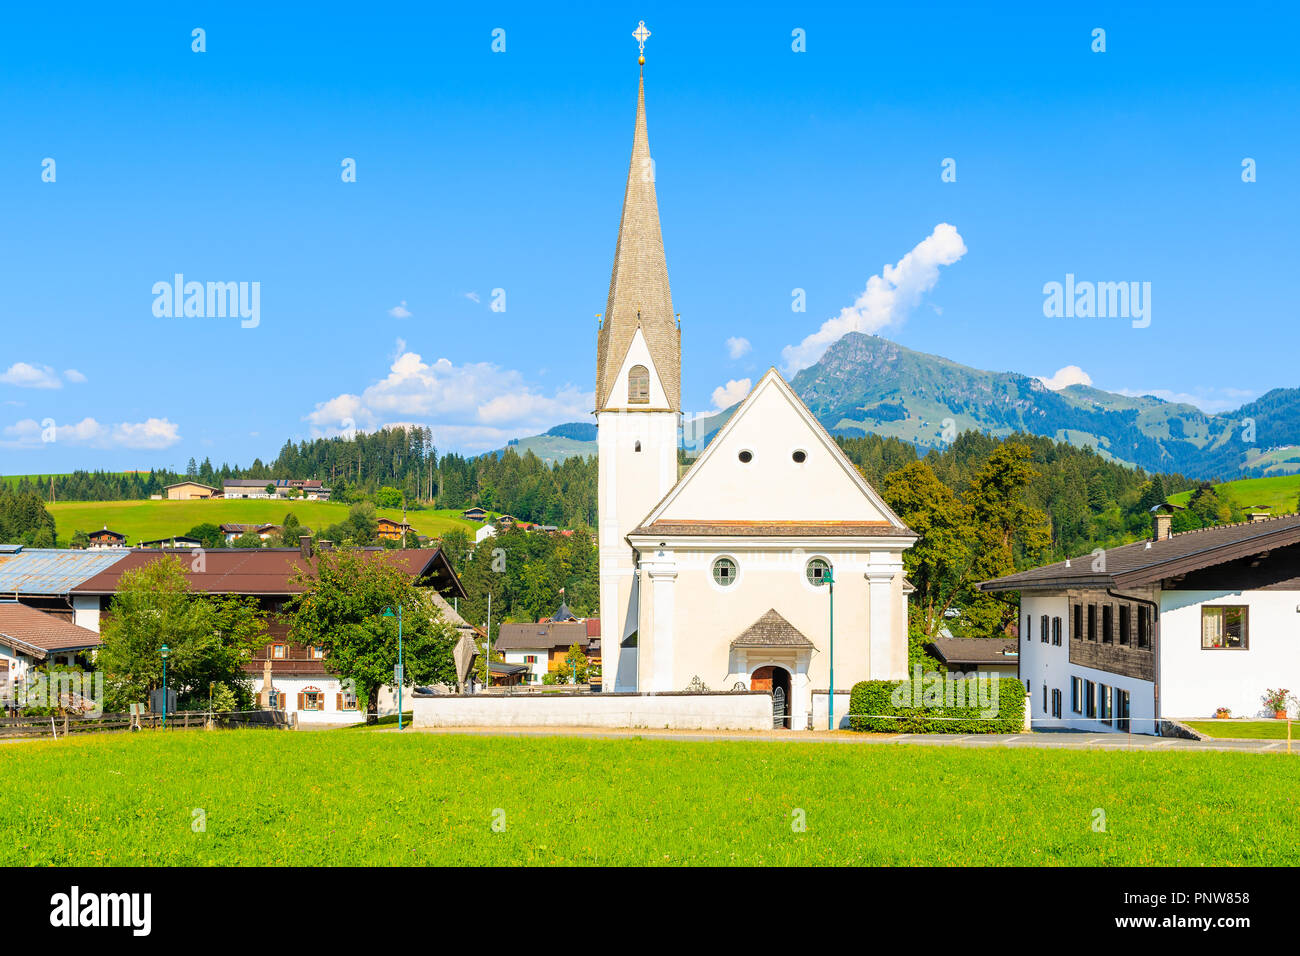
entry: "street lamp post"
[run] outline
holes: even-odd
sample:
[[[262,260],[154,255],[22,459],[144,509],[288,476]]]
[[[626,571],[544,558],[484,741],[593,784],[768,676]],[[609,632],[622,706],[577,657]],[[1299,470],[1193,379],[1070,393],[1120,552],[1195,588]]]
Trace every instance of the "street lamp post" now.
[[[167,712],[167,680],[166,676],[167,660],[169,656],[169,650],[168,646],[164,644],[161,648],[161,655],[163,667],[162,692],[162,725],[164,729],[166,728]]]
[[[404,681],[404,671],[402,649],[402,605],[398,603],[396,616],[398,624],[398,661],[396,678],[398,698],[398,727],[400,731],[403,727],[402,714],[402,685]],[[391,607],[385,607],[383,616],[391,619],[394,615]]]
[[[828,730],[833,730],[835,727],[834,720],[834,585],[833,568],[828,567],[824,573],[822,580],[828,586],[829,602],[829,677],[828,700]]]

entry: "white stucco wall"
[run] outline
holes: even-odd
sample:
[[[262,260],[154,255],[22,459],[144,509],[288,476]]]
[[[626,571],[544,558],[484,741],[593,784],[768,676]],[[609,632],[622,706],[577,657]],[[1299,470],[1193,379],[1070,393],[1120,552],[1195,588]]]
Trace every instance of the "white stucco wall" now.
[[[528,667],[531,675],[531,680],[525,680],[525,683],[536,684],[541,684],[545,675],[548,671],[550,650],[549,649],[516,649],[506,650],[501,652],[505,662],[511,664],[520,664]],[[535,661],[529,662],[527,657],[534,657]]]
[[[572,695],[557,694],[438,696],[412,698],[414,727],[486,727],[541,726],[671,729],[760,730],[772,729],[772,700],[769,694],[744,694],[618,695],[610,694]]]
[[[1269,716],[1260,700],[1266,689],[1284,687],[1300,693],[1300,591],[1173,591],[1160,592],[1160,667],[1163,717],[1176,719],[1211,718],[1219,706],[1229,707],[1234,717]],[[1248,607],[1248,649],[1203,650],[1201,646],[1201,607],[1205,605],[1244,605]],[[1294,702],[1289,713],[1297,714]]]

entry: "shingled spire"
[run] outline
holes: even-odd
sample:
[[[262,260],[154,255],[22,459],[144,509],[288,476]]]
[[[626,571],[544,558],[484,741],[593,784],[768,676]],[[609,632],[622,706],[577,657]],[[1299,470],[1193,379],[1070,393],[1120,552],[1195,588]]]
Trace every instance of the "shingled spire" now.
[[[644,70],[640,79],[634,139],[606,311],[598,335],[596,411],[609,407],[614,385],[639,324],[658,377],[663,386],[671,410],[680,412],[680,333],[673,310],[657,206],[653,164],[649,151],[644,96]]]

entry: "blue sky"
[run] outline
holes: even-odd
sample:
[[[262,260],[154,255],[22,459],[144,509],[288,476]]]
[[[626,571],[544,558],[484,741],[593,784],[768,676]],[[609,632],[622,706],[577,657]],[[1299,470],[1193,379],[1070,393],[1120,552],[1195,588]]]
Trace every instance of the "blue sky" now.
[[[1008,7],[993,14],[951,6],[751,4],[709,12],[667,3],[557,10],[531,5],[436,11],[426,5],[349,5],[297,13],[226,3],[189,6],[18,8],[0,33],[0,320],[0,473],[183,465],[190,456],[242,463],[273,458],[284,440],[391,422],[429,423],[440,448],[479,452],[562,421],[590,420],[597,313],[603,312],[632,135],[637,73],[634,27],[645,19],[649,129],[675,306],[682,314],[685,407],[705,412],[760,374],[859,298],[871,279],[922,247],[852,318],[903,344],[978,367],[1048,376],[1075,365],[1102,389],[1191,397],[1213,411],[1297,382],[1296,210],[1300,208],[1300,60],[1293,49],[1300,16],[1280,5],[1178,5],[1165,12],[1102,4]],[[1045,318],[1043,286],[1070,273],[1080,280],[1151,282],[1151,325],[1135,329],[1127,318]],[[179,272],[188,280],[261,283],[259,324],[245,329],[237,318],[155,317],[153,286]],[[1242,182],[1242,159],[1256,160],[1257,182]],[[206,53],[191,51],[193,28],[206,30]],[[356,160],[357,182],[341,181],[343,159]],[[806,312],[792,312],[792,289],[806,290]],[[956,182],[941,181],[943,159],[956,160]],[[505,29],[505,53],[491,51],[495,28]],[[1106,52],[1091,51],[1097,27],[1106,30]],[[805,30],[806,52],[792,51],[793,30]],[[44,159],[55,160],[55,182],[42,182]],[[505,290],[505,311],[492,311],[493,289]],[[945,223],[952,234],[923,245]]]

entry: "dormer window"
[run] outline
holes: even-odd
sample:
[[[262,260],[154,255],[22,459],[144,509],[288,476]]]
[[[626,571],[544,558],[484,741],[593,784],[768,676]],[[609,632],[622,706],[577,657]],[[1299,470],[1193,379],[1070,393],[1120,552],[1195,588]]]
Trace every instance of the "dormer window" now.
[[[637,365],[631,368],[628,378],[628,404],[648,404],[650,391],[649,382],[649,372],[647,366]]]

